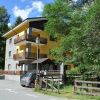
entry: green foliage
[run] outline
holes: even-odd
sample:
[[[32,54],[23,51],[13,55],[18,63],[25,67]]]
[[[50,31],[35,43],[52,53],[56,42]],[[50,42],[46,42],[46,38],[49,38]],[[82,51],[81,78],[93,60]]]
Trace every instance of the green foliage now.
[[[6,32],[6,30],[7,32],[9,28],[8,27],[9,18],[10,16],[8,14],[6,9],[4,8],[6,7],[0,7],[0,34],[2,34]]]
[[[64,62],[65,64],[70,63],[77,63],[81,66],[80,69],[81,73],[84,73],[87,69],[87,71],[91,70],[91,65],[94,65],[99,67],[100,63],[100,0],[96,0],[88,5],[85,5],[81,7],[75,8],[68,2],[65,3],[64,0],[54,0],[56,1],[52,4],[47,5],[45,6],[44,15],[48,18],[48,22],[46,25],[45,30],[49,33],[54,36],[61,36],[60,39],[59,47],[52,50],[51,50],[50,54],[56,59],[56,61]],[[64,52],[71,52],[72,54],[71,56],[67,55],[63,55]]]
[[[15,23],[14,23],[13,27],[15,27],[20,24],[23,20],[19,15],[16,19]]]
[[[71,75],[76,74],[80,74],[80,71],[78,67],[74,68],[72,68],[72,69],[67,71],[66,73],[69,74],[73,74]]]
[[[63,0],[59,1],[56,0],[53,4],[50,4],[45,7],[44,14],[48,19],[48,23],[46,24],[45,29],[50,35],[55,36],[60,36],[60,39],[59,46],[50,51],[50,55],[51,55],[55,58],[57,62],[63,62],[66,64],[72,63],[74,64],[78,64],[78,68],[73,69],[67,72],[67,74],[82,74],[82,76],[81,78],[85,80],[91,80],[91,74],[95,75],[100,76],[100,0],[96,0],[92,3],[89,3],[89,5],[85,5],[81,7],[75,9],[70,5],[69,7],[69,2],[65,3],[64,2]],[[64,52],[70,52],[72,53],[71,57],[70,55],[64,55]],[[74,78],[70,78],[69,81],[72,82]],[[64,22],[62,21],[60,20],[64,20]],[[65,5],[65,6],[63,5],[64,3]]]
[[[3,37],[2,39],[2,34],[3,34],[9,30],[8,26],[9,18],[10,17],[7,12],[7,11],[4,7],[0,7],[0,69],[4,69],[4,65],[5,53],[5,41]]]
[[[45,30],[51,35],[55,37],[57,37],[58,34],[60,34],[64,35],[68,33],[69,29],[70,28],[66,27],[70,25],[67,23],[70,23],[69,16],[67,12],[71,11],[71,9],[69,9],[68,5],[67,0],[55,0],[55,2],[51,4],[47,4],[44,9],[43,16],[47,17],[48,21],[45,27]]]
[[[100,75],[100,65],[96,66],[98,65],[93,65],[89,66],[91,65],[83,66],[85,65],[80,65],[80,66],[67,71],[66,73],[67,77],[67,84],[74,84],[74,80],[78,80],[76,79],[80,80],[84,80],[87,81],[85,80],[92,81],[97,81],[97,76],[99,79]]]
[[[95,65],[94,64],[98,65],[99,64],[100,66],[100,45],[99,47],[100,43],[100,2],[99,0],[95,0],[94,4],[92,5],[91,6],[88,13],[84,29],[84,35],[81,39],[82,43],[83,48],[84,46],[84,50],[83,54],[84,58],[83,58],[85,63],[91,64]]]

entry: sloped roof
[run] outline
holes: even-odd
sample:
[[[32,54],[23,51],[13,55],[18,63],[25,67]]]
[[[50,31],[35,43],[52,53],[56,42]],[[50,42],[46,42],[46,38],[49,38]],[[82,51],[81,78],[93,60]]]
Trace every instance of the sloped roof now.
[[[33,64],[37,63],[41,63],[47,60],[50,60],[47,58],[40,58],[42,59],[35,60],[32,62]]]
[[[21,23],[12,29],[2,35],[2,37],[5,37],[9,34],[13,32],[20,27],[24,26],[22,25],[26,25],[30,22],[33,22],[46,20],[48,19],[45,17],[36,17],[34,18],[28,18],[26,19]]]

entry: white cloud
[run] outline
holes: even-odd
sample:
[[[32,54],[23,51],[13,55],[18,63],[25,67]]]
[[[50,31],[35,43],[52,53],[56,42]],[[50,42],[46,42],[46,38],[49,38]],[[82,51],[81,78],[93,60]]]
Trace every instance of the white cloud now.
[[[43,11],[44,5],[42,1],[34,1],[32,4],[34,10],[35,8],[38,12],[42,12]]]
[[[10,28],[12,24],[10,23],[8,23],[8,25]]]
[[[43,2],[39,0],[34,0],[36,1],[33,1],[31,6],[27,5],[26,5],[25,9],[21,9],[17,6],[16,6],[12,9],[15,16],[18,17],[19,16],[23,19],[24,19],[28,18],[30,13],[33,11],[34,12],[32,13],[37,12],[41,13],[43,11],[44,7],[44,3]],[[23,2],[27,0],[22,0]]]
[[[13,12],[16,17],[20,16],[22,19],[26,19],[29,15],[33,9],[33,8],[30,7],[30,8],[21,9],[17,6],[16,6],[13,8]]]

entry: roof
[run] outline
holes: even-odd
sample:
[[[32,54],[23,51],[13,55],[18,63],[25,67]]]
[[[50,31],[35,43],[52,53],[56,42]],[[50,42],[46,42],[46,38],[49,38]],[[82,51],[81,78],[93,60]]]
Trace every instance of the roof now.
[[[47,60],[50,60],[47,58],[40,58],[42,59],[35,60],[32,62],[33,64],[37,63],[41,63]]]
[[[47,20],[47,18],[45,17],[37,17],[33,18],[28,18],[24,20],[22,20],[24,21],[9,31],[3,34],[2,37],[5,37],[10,33],[14,31],[20,27],[25,24],[28,24],[30,22],[40,21]]]
[[[23,60],[19,60],[19,65],[24,64],[32,63],[33,60],[31,59],[25,59]]]

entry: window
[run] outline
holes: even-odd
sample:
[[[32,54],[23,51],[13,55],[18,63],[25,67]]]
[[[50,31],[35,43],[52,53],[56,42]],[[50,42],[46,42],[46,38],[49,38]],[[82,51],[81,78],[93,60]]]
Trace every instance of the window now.
[[[16,70],[18,65],[16,62]]]
[[[9,57],[11,57],[11,51],[9,51]]]
[[[18,50],[17,48],[17,52],[18,54]]]
[[[8,71],[10,69],[11,65],[12,64],[8,64]]]
[[[19,34],[18,33],[17,38],[19,38]]]
[[[9,39],[9,44],[13,43],[12,42],[12,38]]]

